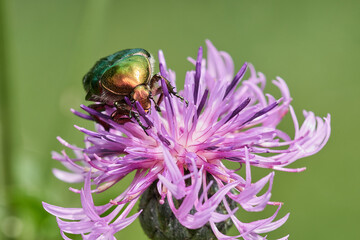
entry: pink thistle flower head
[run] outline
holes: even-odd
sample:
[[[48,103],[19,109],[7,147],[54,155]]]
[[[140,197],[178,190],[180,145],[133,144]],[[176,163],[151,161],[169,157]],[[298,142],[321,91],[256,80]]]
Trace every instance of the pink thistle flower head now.
[[[188,58],[195,66],[195,70],[186,73],[184,89],[178,93],[188,101],[188,105],[170,95],[164,80],[161,82],[164,98],[160,106],[161,112],[157,112],[154,105],[148,114],[141,110],[141,105],[137,104],[141,121],[153,126],[145,132],[135,120],[120,125],[110,119],[110,115],[115,109],[111,106],[107,106],[104,112],[98,112],[86,106],[81,107],[92,116],[72,110],[77,116],[93,121],[93,116],[112,127],[105,130],[101,124],[95,124],[96,131],[92,131],[75,126],[86,135],[84,148],[75,147],[59,137],[60,142],[74,151],[76,158],[70,158],[65,152],[53,154],[53,158],[61,162],[69,171],[54,169],[55,176],[64,181],[72,183],[84,181],[84,186],[81,190],[71,189],[80,195],[82,208],[65,208],[43,203],[45,209],[56,217],[63,238],[68,239],[65,233],[80,234],[86,239],[115,239],[114,234],[130,224],[138,215],[147,224],[154,224],[154,216],[145,217],[146,208],[132,215],[128,216],[135,203],[145,191],[155,192],[157,204],[166,206],[172,217],[185,229],[201,229],[206,226],[217,239],[266,239],[260,235],[278,228],[287,220],[288,214],[275,221],[282,203],[270,201],[274,175],[274,171],[254,183],[251,176],[251,167],[259,167],[291,172],[301,172],[306,168],[294,169],[286,167],[297,160],[316,153],[324,147],[330,135],[330,115],[324,118],[317,117],[311,112],[304,111],[305,121],[300,125],[292,107],[289,89],[284,81],[278,77],[272,83],[279,88],[282,97],[276,98],[264,92],[266,80],[262,73],[257,73],[251,64],[245,63],[237,73],[234,72],[233,60],[228,53],[218,50],[207,40],[207,58],[203,57],[203,49],[199,48],[196,60]],[[127,189],[104,206],[96,206],[93,201],[92,194],[100,193],[113,186],[133,171],[135,175]],[[240,221],[235,214],[239,207],[250,212],[262,211],[268,204],[278,206],[274,214],[268,218],[252,222]],[[289,111],[295,127],[295,135],[291,137],[276,127],[281,120]],[[175,73],[167,68],[163,52],[159,51],[159,72],[175,86]],[[237,236],[227,236],[220,224],[231,221],[238,231]],[[234,162],[246,167],[231,170],[224,165],[226,161]],[[246,70],[250,71],[250,78],[244,79]],[[140,206],[152,207],[144,202]],[[182,239],[172,234],[173,239]],[[92,191],[91,184],[97,185]],[[151,235],[151,229],[145,232]]]

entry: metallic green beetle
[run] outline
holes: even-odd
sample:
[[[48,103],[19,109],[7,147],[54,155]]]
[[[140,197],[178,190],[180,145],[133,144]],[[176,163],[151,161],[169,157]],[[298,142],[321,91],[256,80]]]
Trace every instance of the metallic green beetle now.
[[[150,128],[144,126],[140,120],[138,112],[133,111],[133,107],[126,103],[125,98],[126,96],[132,104],[138,101],[144,110],[148,112],[151,106],[151,100],[154,102],[156,110],[161,111],[158,105],[162,102],[163,95],[161,86],[156,84],[159,80],[164,79],[166,83],[169,93],[183,100],[185,99],[180,96],[173,90],[174,88],[167,79],[158,74],[152,76],[153,66],[153,59],[149,53],[145,50],[140,48],[134,49],[126,49],[100,59],[96,63],[83,78],[83,86],[87,93],[85,99],[91,101],[100,102],[88,106],[100,112],[105,110],[105,105],[113,106],[117,109],[112,113],[111,118],[116,122],[120,124],[131,121],[130,119],[133,115],[143,130]],[[108,130],[110,126],[98,118],[93,116],[97,122],[103,125]],[[160,94],[157,103],[152,96]]]

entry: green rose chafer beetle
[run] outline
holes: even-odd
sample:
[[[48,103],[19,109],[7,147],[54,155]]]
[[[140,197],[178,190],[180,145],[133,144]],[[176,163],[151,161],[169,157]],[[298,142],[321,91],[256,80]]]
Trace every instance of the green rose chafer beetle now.
[[[159,74],[152,75],[153,69],[153,59],[149,53],[145,50],[140,48],[122,50],[106,57],[100,59],[96,63],[83,78],[83,86],[87,93],[85,98],[86,100],[99,102],[88,106],[100,112],[105,110],[105,105],[117,108],[111,115],[112,120],[120,124],[131,121],[132,115],[136,119],[140,126],[145,130],[149,128],[144,126],[140,120],[138,112],[134,108],[134,104],[137,100],[147,114],[149,111],[153,100],[156,110],[160,112],[159,104],[161,103],[163,96],[162,88],[156,84],[159,80],[164,79],[168,89],[169,93],[183,100],[185,99],[178,95],[169,81]],[[93,116],[97,122],[104,126],[108,130],[110,126],[98,118]],[[153,96],[161,94],[156,102]]]

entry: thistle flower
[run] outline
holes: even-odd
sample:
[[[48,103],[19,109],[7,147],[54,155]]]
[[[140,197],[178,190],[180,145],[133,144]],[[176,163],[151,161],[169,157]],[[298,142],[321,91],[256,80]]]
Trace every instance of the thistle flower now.
[[[278,228],[287,220],[289,213],[275,221],[281,206],[280,202],[270,202],[274,171],[256,182],[252,182],[251,167],[259,167],[291,172],[302,172],[306,168],[292,169],[286,167],[297,160],[316,153],[324,147],[330,135],[330,115],[322,119],[309,112],[304,111],[305,120],[300,127],[294,111],[290,104],[291,100],[289,90],[285,82],[279,77],[272,82],[279,88],[282,96],[277,99],[264,91],[266,81],[263,73],[257,73],[252,65],[245,63],[235,75],[233,62],[228,53],[218,50],[207,40],[207,59],[203,59],[203,49],[199,49],[197,59],[189,59],[195,66],[195,70],[186,73],[184,90],[179,92],[189,102],[188,106],[176,98],[171,97],[163,80],[162,87],[165,96],[159,114],[152,105],[152,112],[146,115],[138,102],[135,107],[141,116],[141,120],[152,127],[145,133],[136,121],[130,122],[120,125],[111,120],[110,115],[114,110],[110,105],[102,114],[85,106],[81,106],[89,115],[72,110],[76,115],[92,121],[91,115],[112,127],[107,131],[99,124],[95,124],[96,132],[75,126],[86,135],[84,149],[75,146],[58,137],[60,142],[75,153],[76,158],[70,158],[65,152],[53,154],[53,158],[61,162],[70,172],[56,169],[52,172],[61,180],[72,183],[85,181],[84,188],[80,190],[70,189],[80,195],[82,208],[63,208],[43,203],[45,209],[56,217],[64,240],[69,238],[63,233],[82,234],[84,239],[115,239],[114,234],[131,223],[143,210],[129,217],[129,213],[142,194],[152,186],[157,191],[159,204],[167,204],[179,223],[187,229],[198,229],[208,225],[217,239],[266,239],[260,235]],[[100,193],[113,186],[134,171],[135,175],[127,189],[104,206],[95,206],[91,194]],[[239,207],[250,212],[262,211],[268,205],[276,205],[277,209],[273,215],[268,218],[248,223],[240,221],[235,214]],[[296,135],[292,138],[276,127],[289,110],[294,124]],[[175,86],[175,73],[167,68],[163,53],[159,50],[159,61],[160,73]],[[239,232],[237,236],[226,236],[218,226],[218,222],[231,221]],[[227,161],[240,164],[240,169],[228,169],[223,163]],[[242,80],[248,67],[251,75],[247,80]],[[96,187],[91,191],[91,180]],[[220,205],[225,211],[218,212]],[[267,186],[263,194],[258,194]],[[232,208],[234,202],[238,205]],[[215,185],[216,191],[211,190]]]

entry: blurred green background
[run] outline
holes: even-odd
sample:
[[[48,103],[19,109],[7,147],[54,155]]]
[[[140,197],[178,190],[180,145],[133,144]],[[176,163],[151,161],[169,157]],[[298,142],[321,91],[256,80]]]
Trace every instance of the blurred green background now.
[[[332,115],[332,135],[326,147],[319,154],[297,161],[292,167],[307,166],[307,171],[300,173],[290,173],[276,172],[272,200],[286,202],[278,216],[291,212],[289,220],[283,227],[269,234],[270,240],[290,233],[290,239],[357,239],[360,209],[360,159],[355,150],[359,147],[360,81],[358,72],[360,60],[360,1],[315,0],[293,1],[243,1],[238,0],[216,1],[169,1],[63,0],[9,0],[1,1],[0,10],[0,105],[1,134],[0,197],[0,239],[60,239],[55,218],[43,210],[41,201],[68,207],[76,207],[80,205],[78,196],[66,190],[70,185],[57,180],[51,173],[52,168],[62,166],[50,157],[51,150],[61,151],[64,147],[56,141],[56,136],[61,136],[69,142],[82,146],[83,135],[73,128],[74,123],[92,129],[92,124],[71,115],[70,108],[79,109],[79,105],[85,103],[81,79],[97,59],[121,49],[139,47],[144,48],[156,55],[158,48],[163,50],[169,67],[176,71],[180,89],[187,69],[194,69],[185,57],[195,57],[199,45],[205,46],[204,39],[210,39],[218,49],[225,50],[231,54],[238,69],[246,61],[253,63],[257,70],[264,73],[268,80],[267,90],[275,96],[281,96],[269,81],[278,76],[284,78],[290,88],[296,113],[302,122],[302,109],[310,110],[321,116]],[[137,221],[117,235],[118,239],[147,239],[140,229],[140,225]],[[239,216],[243,222],[271,215],[276,208],[268,206],[263,213]],[[286,118],[281,128],[293,134],[291,120]],[[253,169],[256,180],[270,171]],[[105,201],[113,196],[110,191],[101,201]]]

